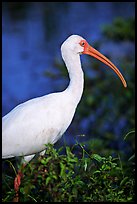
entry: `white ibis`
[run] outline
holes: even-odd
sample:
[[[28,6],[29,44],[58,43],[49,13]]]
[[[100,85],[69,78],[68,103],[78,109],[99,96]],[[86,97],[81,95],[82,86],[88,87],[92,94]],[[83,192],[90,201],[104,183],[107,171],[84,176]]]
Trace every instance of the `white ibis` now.
[[[71,123],[78,104],[81,98],[83,90],[84,82],[83,72],[81,67],[80,54],[86,54],[98,59],[114,70],[121,80],[125,88],[127,86],[126,82],[124,78],[120,72],[112,62],[99,52],[88,44],[88,42],[83,38],[77,35],[72,35],[62,44],[61,49],[62,57],[66,65],[69,74],[70,80],[69,86],[62,92],[54,93],[40,97],[32,99],[21,104],[16,107],[6,115],[2,119],[2,158],[9,158],[19,156],[24,156],[25,161],[28,162],[34,157],[37,152],[42,154],[45,150],[45,144],[49,143],[53,144],[59,140],[63,134],[67,129]],[[19,186],[19,183],[15,184]],[[20,177],[20,175],[17,176]]]

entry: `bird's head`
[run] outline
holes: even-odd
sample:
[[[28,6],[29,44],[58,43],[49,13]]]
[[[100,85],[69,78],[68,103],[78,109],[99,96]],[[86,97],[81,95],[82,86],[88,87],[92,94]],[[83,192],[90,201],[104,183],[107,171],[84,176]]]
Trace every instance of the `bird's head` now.
[[[78,35],[70,35],[72,36],[68,37],[66,41],[62,44],[61,49],[62,52],[70,52],[76,55],[79,54],[86,54],[91,56],[99,60],[108,66],[118,75],[122,82],[125,88],[126,86],[127,88],[127,84],[124,78],[121,73],[115,65],[107,58],[91,46],[88,43],[85,39]]]
[[[63,50],[74,53],[75,54],[80,54],[84,51],[84,47],[83,46],[82,47],[80,43],[83,39],[84,42],[86,40],[80,36],[76,35],[70,35],[72,36],[68,37],[66,41],[64,41],[61,47],[62,52]]]

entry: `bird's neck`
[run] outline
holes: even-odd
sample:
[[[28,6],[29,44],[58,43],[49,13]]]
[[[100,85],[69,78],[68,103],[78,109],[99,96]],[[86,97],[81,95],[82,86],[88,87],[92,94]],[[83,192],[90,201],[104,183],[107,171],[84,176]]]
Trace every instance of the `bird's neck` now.
[[[67,68],[68,70],[70,81],[69,85],[66,90],[66,92],[70,95],[68,96],[73,96],[71,97],[70,97],[72,101],[73,102],[74,102],[76,106],[79,102],[81,98],[83,92],[84,80],[83,72],[81,67],[80,56],[77,54],[73,54],[75,55],[70,55],[70,57],[68,57],[69,55],[65,57],[63,57],[64,60]]]

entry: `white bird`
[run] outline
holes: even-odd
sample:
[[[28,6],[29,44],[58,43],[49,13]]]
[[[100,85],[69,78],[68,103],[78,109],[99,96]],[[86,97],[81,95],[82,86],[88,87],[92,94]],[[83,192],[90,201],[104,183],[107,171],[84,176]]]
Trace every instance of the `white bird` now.
[[[83,92],[84,82],[83,72],[81,67],[80,54],[87,54],[92,56],[96,58],[104,63],[114,70],[120,78],[125,88],[127,86],[126,82],[122,75],[115,65],[103,55],[88,44],[88,42],[83,38],[77,35],[72,35],[66,39],[66,41],[62,44],[61,49],[62,57],[66,65],[69,74],[70,82],[68,87],[64,91],[56,93],[52,93],[44,96],[32,99],[21,104],[16,107],[6,115],[2,119],[2,158],[8,158],[20,156],[24,156],[25,162],[29,162],[35,155],[37,153],[43,154],[45,150],[45,144],[50,143],[54,144],[58,141],[70,125],[72,120],[78,104],[81,98]]]

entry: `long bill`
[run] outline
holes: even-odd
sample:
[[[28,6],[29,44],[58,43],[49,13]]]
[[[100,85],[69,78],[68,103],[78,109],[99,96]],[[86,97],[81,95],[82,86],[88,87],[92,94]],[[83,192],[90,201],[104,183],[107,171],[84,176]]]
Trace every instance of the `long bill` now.
[[[118,75],[122,82],[125,88],[127,87],[127,84],[123,76],[116,66],[107,58],[95,49],[88,44],[87,45],[84,50],[83,54],[87,54],[99,60],[104,63],[112,69],[113,69],[116,74]]]

